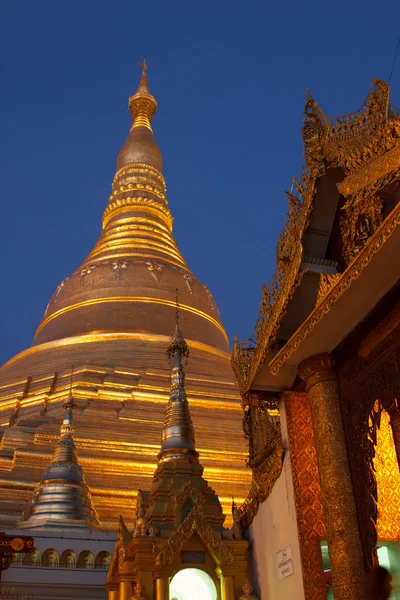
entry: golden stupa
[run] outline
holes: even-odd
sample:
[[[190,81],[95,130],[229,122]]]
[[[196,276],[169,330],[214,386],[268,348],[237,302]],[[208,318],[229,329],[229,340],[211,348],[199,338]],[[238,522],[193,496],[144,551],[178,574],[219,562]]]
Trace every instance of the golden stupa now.
[[[140,85],[128,102],[134,124],[119,154],[110,198],[103,217],[103,227],[100,239],[82,265],[59,285],[48,305],[31,347],[9,360],[0,370],[0,424],[2,435],[0,451],[0,525],[15,525],[52,455],[58,436],[59,409],[70,393],[70,371],[73,364],[72,396],[77,406],[75,421],[78,434],[75,441],[94,503],[104,527],[117,527],[119,514],[134,518],[137,489],[149,487],[153,474],[165,404],[169,394],[169,373],[165,360],[165,346],[174,323],[175,289],[179,290],[182,332],[191,348],[191,375],[187,380],[187,390],[206,478],[217,492],[225,513],[229,514],[232,495],[240,502],[245,498],[250,485],[250,474],[245,466],[246,448],[242,433],[240,400],[231,368],[228,341],[210,290],[189,270],[172,236],[172,215],[169,211],[160,150],[154,140],[151,123],[157,108],[156,100],[148,90],[145,64]]]
[[[97,529],[101,528],[82,469],[79,463],[74,440],[73,410],[75,406],[71,395],[65,404],[65,413],[60,430],[60,437],[55,447],[53,457],[41,479],[36,485],[30,502],[24,511],[21,518],[16,524],[17,528],[40,529],[69,528],[80,528]]]

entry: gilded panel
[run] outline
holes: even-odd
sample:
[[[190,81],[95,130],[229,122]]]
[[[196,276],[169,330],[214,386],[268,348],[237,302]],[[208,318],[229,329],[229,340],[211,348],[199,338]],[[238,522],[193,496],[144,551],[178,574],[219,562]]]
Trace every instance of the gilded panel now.
[[[383,411],[381,415],[380,427],[377,432],[377,441],[375,453],[374,464],[378,495],[378,510],[377,527],[378,539],[388,541],[398,542],[400,530],[400,474],[396,454],[389,416],[387,412]]]
[[[304,591],[306,600],[326,600],[325,579],[323,569],[320,541],[325,538],[325,530],[323,520],[323,514],[322,501],[311,417],[311,413],[307,394],[295,392],[286,392],[284,396],[286,409],[290,453],[295,495],[295,500],[299,537],[303,576]]]

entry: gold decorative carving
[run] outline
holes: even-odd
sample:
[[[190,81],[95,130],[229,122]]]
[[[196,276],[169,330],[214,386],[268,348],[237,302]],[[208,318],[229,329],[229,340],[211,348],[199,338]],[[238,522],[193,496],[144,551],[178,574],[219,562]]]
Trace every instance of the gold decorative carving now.
[[[146,265],[150,273],[150,274],[156,283],[158,284],[161,276],[164,269],[162,265],[155,261],[148,261],[147,260]]]
[[[205,499],[203,494],[188,481],[179,493],[173,497],[173,502],[175,510],[180,511],[185,503],[190,497],[196,505],[199,514],[203,516],[204,514]]]
[[[136,586],[134,592],[133,596],[133,600],[148,600],[148,598],[145,594],[145,589],[143,585],[139,581]]]
[[[144,197],[128,197],[130,196],[118,199],[108,205],[103,214],[103,230],[114,215],[115,215],[114,211],[121,209],[126,210],[126,207],[134,206],[139,207],[147,211],[150,211],[163,220],[171,233],[173,218],[169,209],[151,199]]]
[[[342,240],[342,247],[343,257],[348,265],[364,247],[368,240],[374,233],[381,223],[383,218],[382,214],[383,200],[377,195],[370,196],[364,191],[354,197],[350,198],[342,208],[343,212],[340,221],[340,225]]]
[[[398,542],[400,533],[400,474],[389,416],[387,412],[383,410],[380,420],[380,426],[377,431],[374,464],[375,475],[377,484],[377,494],[378,504],[377,527],[378,539],[387,541]]]
[[[206,292],[210,302],[211,309],[214,310],[215,307],[211,291],[209,289],[205,284],[202,284],[205,289]]]
[[[305,110],[306,116],[303,132],[307,168],[311,171],[324,169],[323,160],[327,161],[330,167],[340,166],[347,174],[343,181],[338,183],[338,189],[347,201],[343,208],[341,227],[344,257],[348,264],[352,261],[382,221],[382,202],[377,193],[382,187],[400,178],[399,162],[400,158],[400,115],[389,106],[389,85],[381,80],[373,80],[373,86],[363,106],[360,110],[335,119],[326,116],[311,96],[307,98]]]
[[[337,184],[339,191],[346,197],[354,196],[358,192],[362,190],[368,190],[369,186],[381,185],[381,180],[394,172],[398,175],[400,160],[400,145],[399,141],[400,135],[400,121],[394,121],[387,125],[384,134],[389,135],[394,128],[396,132],[396,138],[390,137],[390,144],[388,144],[388,137],[385,136],[373,141],[374,147],[380,143],[380,147],[375,147],[368,149],[368,154],[371,162],[347,175],[343,181]],[[384,154],[379,153],[384,152]]]
[[[88,265],[79,271],[79,275],[82,277],[84,277],[90,274],[96,267],[96,265]]]
[[[313,432],[311,421],[311,412],[307,394],[296,392],[284,392],[284,398],[286,413],[292,473],[293,479],[303,578],[305,600],[326,600],[325,583],[321,552],[320,541],[325,538],[325,532],[323,517],[322,501]]]
[[[253,594],[253,589],[248,580],[246,578],[246,581],[242,589],[243,593],[239,598],[239,600],[257,600],[257,597]]]
[[[324,316],[330,310],[332,306],[352,284],[353,280],[357,279],[370,262],[371,260],[389,238],[400,223],[400,204],[398,204],[388,216],[367,243],[363,249],[335,283],[328,291],[327,295],[307,318],[302,325],[290,339],[269,365],[272,374],[276,375],[282,366],[290,357],[303,341],[311,332],[315,326]]]
[[[341,278],[339,273],[332,274],[320,273],[320,278],[316,304],[318,305],[326,296],[331,287]]]
[[[301,242],[309,220],[316,180],[316,176],[303,171],[302,180],[293,180],[298,194],[288,193],[289,203],[289,211],[285,227],[279,238],[277,246],[277,269],[270,283],[263,286],[262,298],[259,316],[253,334],[253,340],[235,341],[232,357],[232,365],[242,393],[246,393],[250,388],[251,384],[261,367],[267,354],[276,338],[280,323],[284,315],[289,301],[303,278],[305,271],[300,270],[303,252]]]
[[[121,515],[119,518],[119,527],[114,552],[111,559],[107,580],[107,584],[112,583],[124,569],[124,563],[131,558],[130,554],[128,551],[128,546],[132,539],[132,535],[129,532]]]
[[[259,504],[266,500],[281,473],[283,464],[283,447],[279,424],[273,424],[268,411],[273,407],[277,408],[277,400],[264,400],[251,393],[246,396],[243,406],[244,410],[243,427],[245,435],[249,442],[249,460],[247,464],[252,470],[252,484],[248,495],[240,510],[242,528],[247,528],[252,522],[257,512]]]
[[[188,289],[190,294],[193,294],[193,286],[192,288],[193,283],[193,279],[190,275],[189,273],[184,272],[183,275],[183,277],[185,281],[185,283]]]
[[[119,261],[115,260],[113,261],[112,262],[112,270],[116,270],[125,269],[127,268],[129,263],[127,262],[129,261],[125,260]]]
[[[160,547],[155,543],[153,547],[156,558],[156,563],[158,567],[166,567],[170,565],[176,555],[184,546],[194,533],[196,532],[215,558],[219,566],[223,566],[233,564],[234,550],[222,541],[221,536],[217,535],[207,523],[204,518],[200,513],[198,509],[194,508],[193,509],[176,531],[171,535],[166,544]]]
[[[327,381],[336,381],[336,376],[333,369],[333,361],[331,355],[328,353],[320,353],[322,354],[315,355],[303,361],[299,366],[298,371],[299,377],[305,381],[307,391],[315,385]]]
[[[299,366],[299,375],[305,382],[310,404],[311,416],[323,504],[324,520],[329,550],[334,597],[338,600],[365,600],[367,595],[362,546],[360,536],[351,480],[339,400],[338,386],[330,354],[324,353],[307,359]]]
[[[120,178],[133,171],[137,171],[146,175],[150,175],[153,177],[157,178],[164,187],[165,189],[165,182],[164,178],[160,172],[155,167],[148,165],[144,163],[131,163],[119,169],[116,173],[113,180],[113,186],[118,182]]]
[[[367,160],[371,158],[371,151],[367,150],[368,144],[372,143],[380,129],[385,123],[387,119],[393,112],[389,113],[389,87],[386,82],[374,79],[371,89],[362,107],[357,111],[335,118],[326,116],[309,93],[305,105],[305,122],[303,130],[303,137],[305,144],[306,160],[308,168],[312,169],[322,159],[312,151],[315,146],[319,147],[322,155],[329,160],[331,164],[343,166],[347,171],[351,168],[358,168],[362,160]],[[309,148],[311,141],[313,148]]]

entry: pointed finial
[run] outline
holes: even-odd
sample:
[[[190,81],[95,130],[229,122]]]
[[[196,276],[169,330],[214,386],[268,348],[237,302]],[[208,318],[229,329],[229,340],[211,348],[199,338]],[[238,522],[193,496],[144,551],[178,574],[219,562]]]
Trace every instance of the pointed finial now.
[[[157,103],[154,97],[148,92],[147,75],[147,64],[144,59],[143,63],[138,63],[142,70],[141,78],[138,90],[129,100],[128,106],[132,116],[133,121],[132,130],[136,127],[145,127],[152,131],[151,122],[157,109]]]
[[[181,358],[186,358],[186,364],[189,356],[189,348],[185,340],[180,331],[179,324],[179,307],[178,292],[178,288],[176,288],[176,299],[175,322],[175,329],[173,334],[169,342],[166,353],[170,361],[175,357],[178,353]]]
[[[138,65],[142,68],[142,74],[140,83],[139,88],[145,87],[147,90],[147,66],[145,58],[141,64],[139,61]]]
[[[176,326],[179,327],[179,302],[178,293],[178,289],[177,287],[175,291],[176,295]]]
[[[185,382],[185,373],[182,358],[189,358],[189,348],[179,329],[179,310],[178,289],[176,289],[176,296],[175,329],[167,347],[166,354],[172,363],[171,376],[171,392],[166,411],[162,434],[161,450],[158,456],[158,462],[179,461],[198,463],[198,454],[195,449],[194,431],[186,395]]]
[[[64,403],[65,414],[61,428],[61,433],[62,435],[70,432],[65,430],[66,426],[73,431],[73,427],[72,423],[73,421],[73,417],[72,410],[76,409],[76,405],[74,401],[72,392],[73,372],[74,367],[71,364],[70,386],[69,393],[67,398]]]

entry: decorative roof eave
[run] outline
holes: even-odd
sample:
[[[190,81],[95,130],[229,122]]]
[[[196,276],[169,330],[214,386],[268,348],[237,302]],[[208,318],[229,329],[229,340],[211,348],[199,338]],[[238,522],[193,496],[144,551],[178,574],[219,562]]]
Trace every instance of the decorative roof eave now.
[[[215,533],[197,508],[193,508],[190,513],[178,528],[161,547],[158,542],[154,544],[153,549],[156,556],[156,563],[158,567],[164,568],[170,565],[176,555],[184,546],[194,533],[197,533],[216,562],[219,567],[233,564],[234,560],[234,551],[227,541],[222,540],[221,536]]]
[[[385,153],[358,170],[351,173],[341,182],[337,186],[340,193],[348,199],[362,192],[363,196],[371,196],[379,189],[398,178],[400,174],[400,140],[398,140],[396,145]]]
[[[308,175],[303,174],[302,182],[304,186],[300,193],[302,199],[301,204],[290,208],[286,227],[278,242],[277,255],[277,269],[269,285],[264,286],[259,316],[254,330],[253,339],[235,342],[232,357],[232,365],[242,394],[247,393],[265,363],[276,364],[277,356],[281,356],[289,342],[275,355],[272,348],[290,300],[306,272],[301,270],[302,243],[312,208],[317,181],[325,172],[327,166],[342,166],[348,175],[337,187],[353,207],[359,201],[364,202],[376,193],[378,189],[400,178],[400,114],[389,105],[389,85],[382,81],[374,79],[372,89],[360,110],[335,119],[325,115],[311,96],[307,98],[305,109],[306,114],[303,131],[304,148]],[[330,277],[326,289],[330,291],[339,286],[343,277]],[[318,295],[317,309],[323,306],[324,293]],[[298,247],[288,253],[287,249],[290,242]],[[289,205],[294,197],[289,193]]]
[[[374,79],[372,83],[372,87],[362,107],[357,111],[337,117],[326,116],[309,92],[305,104],[305,115],[303,131],[303,138],[305,146],[305,156],[308,168],[319,163],[324,159],[334,166],[343,166],[346,171],[359,166],[362,162],[370,160],[377,153],[374,144],[378,142],[389,120],[396,117],[396,110],[389,105],[390,90],[388,84],[382,80]]]
[[[317,324],[329,313],[332,307],[360,275],[369,264],[374,256],[378,253],[389,239],[400,224],[400,202],[396,206],[371,237],[364,247],[353,261],[327,291],[326,297],[319,301],[316,307],[303,323],[269,363],[268,368],[272,375],[277,375],[283,366],[309,335]]]
[[[305,157],[308,169],[321,168],[321,163],[325,160],[330,167],[342,167],[347,174],[356,173],[392,149],[398,143],[400,136],[400,112],[389,104],[390,89],[388,84],[381,80],[374,79],[371,89],[362,107],[357,111],[335,118],[326,116],[309,93],[305,106],[305,117],[303,131]]]
[[[232,356],[232,366],[238,381],[239,387],[242,394],[247,393],[271,350],[289,302],[303,278],[306,271],[301,269],[303,253],[302,241],[308,225],[314,198],[317,180],[320,175],[320,171],[314,170],[307,174],[304,170],[301,182],[295,180],[298,196],[289,193],[289,210],[285,227],[278,240],[277,249],[277,268],[270,283],[263,286],[263,290],[259,316],[253,332],[254,340],[235,341]]]

